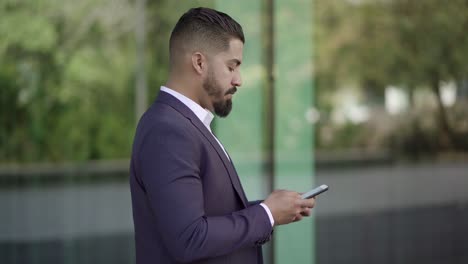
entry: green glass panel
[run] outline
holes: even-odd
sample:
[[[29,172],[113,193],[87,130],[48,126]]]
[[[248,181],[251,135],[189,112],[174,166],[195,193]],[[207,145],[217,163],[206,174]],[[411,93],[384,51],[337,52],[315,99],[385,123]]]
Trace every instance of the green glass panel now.
[[[215,132],[231,156],[238,172],[247,195],[250,200],[263,199],[267,193],[267,184],[262,176],[262,160],[263,156],[262,151],[263,126],[262,119],[262,87],[264,84],[264,68],[262,64],[261,33],[261,2],[244,0],[240,1],[216,1],[216,9],[227,13],[242,25],[246,41],[243,52],[243,61],[241,69],[243,84],[233,98],[233,109],[229,116],[225,119],[215,118]]]
[[[217,118],[215,122],[215,130],[218,136],[230,154],[235,164],[248,198],[252,200],[264,199],[269,193],[269,186],[268,177],[264,172],[265,153],[263,149],[266,132],[264,128],[264,105],[265,67],[263,63],[264,55],[262,45],[262,1],[252,1],[244,0],[238,1],[216,0],[215,5],[216,9],[227,13],[242,25],[246,41],[243,52],[243,62],[241,69],[243,84],[233,98],[233,109],[228,118],[224,119]],[[263,247],[265,264],[271,263],[270,254],[272,248],[270,242]]]
[[[313,128],[310,116],[312,112],[313,93],[312,70],[312,2],[308,0],[276,0],[275,5],[275,76],[276,80],[275,87],[275,178],[275,189],[289,189],[304,192],[313,187]],[[301,222],[279,227],[275,232],[275,263],[314,263],[315,256],[314,233],[313,219],[307,218]]]
[[[275,187],[305,192],[313,186],[313,136],[312,125],[307,119],[312,106],[313,97],[312,74],[312,10],[310,1],[280,1],[275,3],[275,55],[276,59],[275,108]],[[263,151],[265,136],[272,131],[266,131],[264,119],[265,91],[264,86],[266,82],[265,73],[262,25],[262,1],[237,1],[217,0],[214,8],[229,14],[242,25],[246,36],[242,69],[243,85],[235,96],[233,110],[227,119],[216,119],[215,132],[232,157],[248,196],[251,200],[264,198],[268,193],[268,181],[263,170],[265,154]],[[277,227],[275,231],[275,263],[314,263],[314,243],[313,220],[309,218],[299,223]],[[264,257],[266,263],[270,263],[267,245]]]

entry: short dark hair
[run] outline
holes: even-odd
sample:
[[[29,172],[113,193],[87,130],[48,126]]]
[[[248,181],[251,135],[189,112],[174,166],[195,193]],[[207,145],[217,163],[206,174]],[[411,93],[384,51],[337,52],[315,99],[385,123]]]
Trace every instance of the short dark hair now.
[[[245,39],[241,25],[225,13],[209,8],[199,7],[197,8],[192,8],[183,14],[175,26],[171,34],[169,46],[170,46],[170,56],[173,57],[182,49],[204,48],[213,51],[223,51],[228,49],[230,40],[236,38],[245,43]]]

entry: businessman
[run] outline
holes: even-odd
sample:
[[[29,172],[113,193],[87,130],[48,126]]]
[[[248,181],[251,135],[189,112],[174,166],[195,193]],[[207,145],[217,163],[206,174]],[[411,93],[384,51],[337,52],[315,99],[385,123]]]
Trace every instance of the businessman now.
[[[315,203],[314,199],[302,199],[297,192],[282,190],[273,191],[263,202],[249,202],[245,194],[232,160],[227,151],[211,130],[210,125],[214,115],[225,117],[231,112],[233,96],[242,83],[240,71],[245,40],[241,26],[227,14],[206,8],[195,8],[189,10],[180,18],[172,32],[169,43],[170,65],[169,75],[156,100],[139,121],[134,140],[130,169],[130,183],[132,199],[137,264],[156,263],[229,263],[253,264],[262,263],[261,246],[270,239],[274,227],[301,220],[303,216],[308,216]]]

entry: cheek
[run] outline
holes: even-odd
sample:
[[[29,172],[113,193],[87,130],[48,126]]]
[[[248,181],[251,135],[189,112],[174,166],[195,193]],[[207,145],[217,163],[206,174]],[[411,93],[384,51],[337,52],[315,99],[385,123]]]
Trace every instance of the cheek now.
[[[224,79],[230,86],[231,84],[231,83],[235,77],[236,73],[236,71],[231,72],[230,70],[226,70],[224,74]]]
[[[229,86],[231,82],[232,77],[232,73],[228,70],[219,70],[216,75],[217,77],[216,79],[219,85],[220,85],[224,88],[225,86]]]
[[[226,79],[230,74],[231,73],[227,67],[223,66],[222,66],[218,69],[218,73],[217,71],[219,77],[223,79]]]

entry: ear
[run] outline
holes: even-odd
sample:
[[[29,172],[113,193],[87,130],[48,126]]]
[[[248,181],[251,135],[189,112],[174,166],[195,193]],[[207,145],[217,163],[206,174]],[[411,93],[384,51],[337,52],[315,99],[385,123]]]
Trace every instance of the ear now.
[[[201,75],[203,75],[206,70],[207,66],[207,58],[202,53],[198,52],[194,52],[191,57],[192,62],[192,66],[197,73]]]

